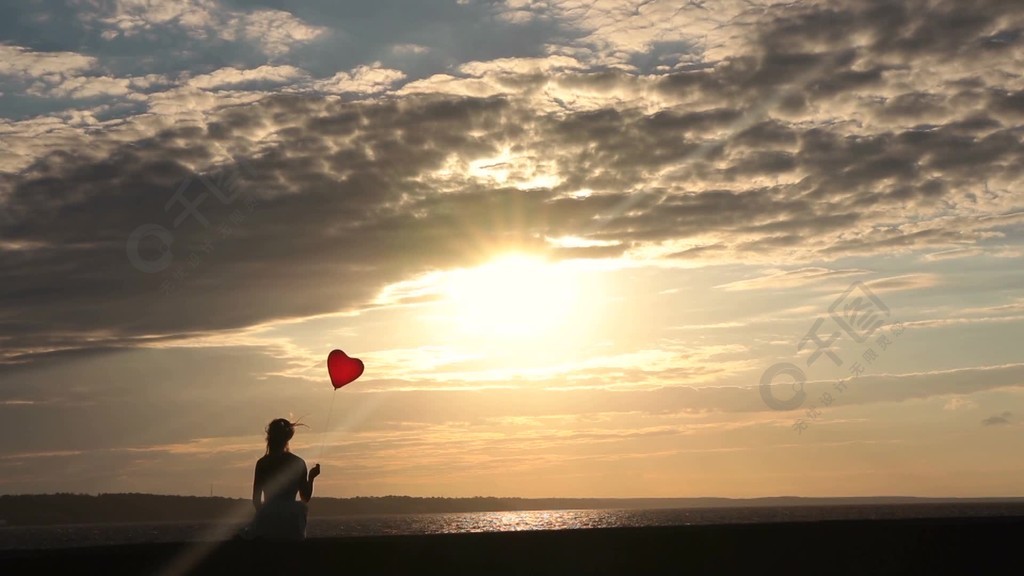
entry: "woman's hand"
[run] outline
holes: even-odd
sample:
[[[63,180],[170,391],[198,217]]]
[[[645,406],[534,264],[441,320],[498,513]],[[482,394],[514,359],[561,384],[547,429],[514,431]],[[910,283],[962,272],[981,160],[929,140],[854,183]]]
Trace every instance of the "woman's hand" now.
[[[320,473],[320,466],[318,462],[308,473],[308,479],[311,483]]]

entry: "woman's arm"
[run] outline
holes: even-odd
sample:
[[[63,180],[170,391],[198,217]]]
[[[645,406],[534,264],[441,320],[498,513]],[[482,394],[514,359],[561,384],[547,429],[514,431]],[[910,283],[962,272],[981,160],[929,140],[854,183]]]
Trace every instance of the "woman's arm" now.
[[[306,480],[300,490],[300,494],[302,501],[308,503],[312,496],[314,480],[320,474],[320,467],[317,463],[309,472]]]

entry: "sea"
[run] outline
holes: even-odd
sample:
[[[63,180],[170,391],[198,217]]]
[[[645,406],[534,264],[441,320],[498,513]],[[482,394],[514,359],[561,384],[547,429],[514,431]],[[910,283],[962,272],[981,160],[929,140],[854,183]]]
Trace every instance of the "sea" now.
[[[861,504],[822,506],[814,505],[668,509],[613,509],[545,510],[349,516],[329,518],[311,518],[307,525],[307,538],[319,538],[476,532],[500,532],[530,530],[559,530],[616,527],[636,527],[820,521],[857,519],[952,518],[994,516],[1024,516],[1024,504],[962,503],[916,504]],[[0,526],[0,550],[22,550],[148,543],[228,540],[236,537],[245,525],[237,522],[170,522],[164,523],[89,524],[46,526]]]

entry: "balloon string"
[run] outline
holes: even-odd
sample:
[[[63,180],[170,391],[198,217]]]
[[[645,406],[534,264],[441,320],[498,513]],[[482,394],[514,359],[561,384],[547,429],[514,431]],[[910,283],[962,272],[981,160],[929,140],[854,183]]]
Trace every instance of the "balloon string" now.
[[[337,394],[337,390],[336,388],[332,394],[332,401],[331,401],[324,428],[322,432],[320,455],[319,454],[318,460],[322,458],[327,430],[334,404]]]

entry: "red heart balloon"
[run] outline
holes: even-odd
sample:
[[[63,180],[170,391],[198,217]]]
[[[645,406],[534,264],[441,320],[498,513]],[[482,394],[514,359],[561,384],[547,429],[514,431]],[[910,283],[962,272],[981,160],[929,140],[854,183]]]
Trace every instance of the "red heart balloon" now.
[[[337,389],[357,379],[364,372],[364,365],[362,361],[356,358],[351,358],[342,351],[336,349],[329,354],[327,362],[328,371],[334,388]]]

